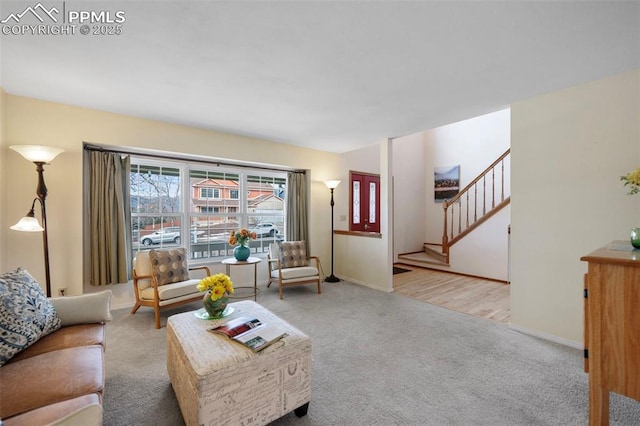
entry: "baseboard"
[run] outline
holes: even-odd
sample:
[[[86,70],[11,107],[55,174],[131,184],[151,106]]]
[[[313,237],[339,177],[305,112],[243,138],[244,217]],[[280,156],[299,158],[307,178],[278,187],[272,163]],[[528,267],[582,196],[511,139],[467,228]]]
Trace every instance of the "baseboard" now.
[[[110,307],[111,310],[116,310],[128,308],[132,308],[135,304],[135,302],[124,302],[126,303],[116,304],[112,304]]]
[[[411,263],[411,260],[405,259],[400,259],[393,265],[404,265],[418,268],[433,271],[446,273],[478,279],[495,282],[507,285],[510,285],[509,281],[496,278],[487,277],[483,276],[464,273],[453,271],[446,269],[442,269],[435,266],[446,266],[433,264],[429,266],[422,262],[415,262]]]
[[[535,330],[528,329],[528,328],[516,325],[509,324],[509,328],[515,331],[555,343],[556,343],[576,349],[583,350],[584,346],[582,342],[578,342]]]
[[[393,290],[382,289],[371,284],[371,283],[355,279],[348,277],[342,276],[341,279],[343,281],[348,281],[348,282],[364,286],[370,288],[374,290],[385,292],[392,292]]]

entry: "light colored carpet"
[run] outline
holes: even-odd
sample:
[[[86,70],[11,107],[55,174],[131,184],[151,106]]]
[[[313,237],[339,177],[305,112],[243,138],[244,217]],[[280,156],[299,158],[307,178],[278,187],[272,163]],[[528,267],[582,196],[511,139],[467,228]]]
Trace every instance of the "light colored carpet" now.
[[[583,372],[581,351],[541,340],[513,331],[505,325],[455,312],[392,293],[388,294],[345,282],[323,285],[323,294],[317,296],[312,285],[285,289],[285,300],[279,301],[276,288],[262,288],[257,301],[308,334],[313,344],[312,398],[308,415],[300,419],[291,413],[273,423],[279,425],[586,425],[588,420],[588,376]],[[166,373],[165,348],[166,319],[169,315],[200,308],[200,302],[163,312],[163,329],[155,330],[152,310],[143,308],[133,316],[126,310],[113,311],[114,319],[107,327],[106,384],[104,399],[104,425],[183,425],[182,416]],[[640,403],[612,393],[611,402],[611,425],[640,425]]]

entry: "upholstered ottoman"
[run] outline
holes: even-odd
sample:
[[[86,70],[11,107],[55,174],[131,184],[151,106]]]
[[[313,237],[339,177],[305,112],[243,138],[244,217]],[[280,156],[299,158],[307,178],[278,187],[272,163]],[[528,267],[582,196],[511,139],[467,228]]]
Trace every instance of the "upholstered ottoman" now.
[[[169,317],[167,323],[167,370],[186,425],[264,425],[294,410],[299,417],[306,414],[311,395],[311,341],[305,334],[253,301],[242,301],[228,305],[234,308],[234,313],[223,319],[210,321],[198,319],[193,311]],[[206,331],[239,316],[254,316],[264,323],[274,324],[286,331],[287,336],[257,353],[226,337]]]

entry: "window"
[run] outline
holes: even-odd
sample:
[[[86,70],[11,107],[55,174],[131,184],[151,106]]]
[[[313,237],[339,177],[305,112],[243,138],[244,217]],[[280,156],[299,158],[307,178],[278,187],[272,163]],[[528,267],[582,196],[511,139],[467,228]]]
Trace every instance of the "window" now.
[[[199,211],[205,213],[218,213],[219,211],[219,207],[205,206],[198,206]]]
[[[350,231],[374,232],[380,233],[380,179],[379,175],[350,171]]]
[[[180,179],[180,172],[178,168],[149,163],[147,164],[131,164],[130,181],[130,192],[132,220],[132,241],[139,246],[150,246],[154,244],[161,244],[170,243],[180,244],[181,238],[180,232],[176,232],[175,227],[180,225],[183,209]],[[164,232],[168,228],[172,228],[172,232]]]
[[[286,184],[286,173],[257,171],[250,169],[223,168],[182,161],[153,160],[133,156],[131,160],[131,203],[133,252],[154,247],[170,247],[183,246],[188,247],[191,259],[214,260],[232,255],[233,247],[228,244],[230,231],[245,228],[257,232],[257,239],[250,242],[252,254],[267,253],[269,244],[284,238]],[[240,193],[247,194],[246,198],[240,199]]]

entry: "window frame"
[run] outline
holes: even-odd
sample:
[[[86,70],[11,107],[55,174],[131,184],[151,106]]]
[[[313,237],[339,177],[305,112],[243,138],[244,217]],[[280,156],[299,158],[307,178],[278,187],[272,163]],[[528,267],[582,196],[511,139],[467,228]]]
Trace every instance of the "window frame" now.
[[[220,166],[216,164],[203,164],[202,162],[177,159],[159,159],[131,154],[131,166],[138,165],[175,168],[179,170],[181,212],[169,213],[173,217],[178,217],[180,221],[180,230],[181,240],[180,245],[188,249],[190,256],[188,260],[189,264],[219,263],[224,259],[232,256],[233,247],[225,240],[224,247],[217,256],[194,257],[198,253],[192,252],[192,218],[197,217],[218,216],[230,216],[238,218],[238,228],[250,228],[249,222],[251,218],[260,217],[261,221],[255,224],[263,222],[281,223],[282,233],[277,234],[279,238],[286,238],[286,198],[288,194],[287,185],[287,172],[283,171],[246,167]],[[284,198],[274,193],[282,202],[282,210],[274,210],[275,214],[264,210],[257,213],[249,211],[248,198],[250,191],[249,176],[282,181],[284,186]],[[228,190],[229,197],[220,197],[222,191],[218,188],[199,188],[198,198],[193,192],[193,187],[191,183],[191,174],[194,170],[198,172],[238,175],[238,187]],[[239,201],[237,206],[227,206],[228,212],[206,212],[196,211],[193,202],[195,198],[210,200],[228,200]],[[269,243],[276,241],[275,236],[273,240],[259,238],[251,242],[252,256],[261,257],[266,257]],[[140,251],[152,248],[161,248],[164,244],[148,246],[135,242],[131,248],[133,256]],[[146,216],[158,216],[161,221],[162,212],[152,215],[131,210],[132,224],[137,217]],[[202,189],[212,189],[214,197],[202,197]],[[231,198],[232,191],[236,191],[238,198]],[[138,230],[132,228],[131,234],[133,238]],[[224,210],[216,206],[208,206],[215,210]],[[248,194],[244,197],[239,197],[240,194]],[[209,249],[208,254],[214,253]]]

